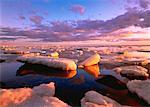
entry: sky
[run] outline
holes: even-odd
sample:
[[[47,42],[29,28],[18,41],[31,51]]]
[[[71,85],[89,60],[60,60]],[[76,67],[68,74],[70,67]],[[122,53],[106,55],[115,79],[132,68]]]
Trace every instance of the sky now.
[[[34,24],[30,18],[30,17],[35,16],[39,16],[45,20],[41,21],[44,23],[48,23],[50,21],[55,21],[60,20],[58,21],[73,20],[80,20],[87,19],[96,20],[94,19],[101,20],[107,20],[115,17],[125,12],[124,6],[126,2],[123,1],[125,0],[117,0],[119,1],[111,0],[0,0],[1,2],[1,22],[2,20],[1,26],[6,26],[23,27]]]
[[[150,0],[0,0],[0,27],[2,32],[1,35],[1,39],[14,40],[20,38],[20,40],[25,38],[30,40],[31,39],[35,39],[45,41],[59,41],[79,39],[88,38],[94,35],[97,36],[102,34],[105,32],[109,32],[131,26],[149,27],[149,23],[147,24],[150,7]],[[135,20],[135,23],[132,21]]]

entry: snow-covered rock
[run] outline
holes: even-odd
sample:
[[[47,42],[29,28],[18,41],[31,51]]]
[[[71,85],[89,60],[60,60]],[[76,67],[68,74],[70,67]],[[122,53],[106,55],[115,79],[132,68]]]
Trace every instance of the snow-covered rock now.
[[[128,82],[127,85],[128,88],[132,93],[136,93],[138,96],[144,100],[149,104],[150,104],[150,80],[149,79],[147,80],[142,81],[140,80],[133,80]]]
[[[79,67],[85,66],[89,66],[97,64],[100,62],[100,55],[99,54],[95,54],[91,56],[79,64]]]
[[[123,66],[114,68],[113,70],[117,72],[117,73],[124,74],[130,76],[139,76],[148,77],[149,76],[148,71],[146,68],[139,66],[134,65],[132,66]]]
[[[34,87],[33,89],[29,88],[25,88],[11,89],[0,89],[0,103],[1,107],[11,107],[9,106],[14,107],[66,107],[70,106],[68,105],[57,98],[55,97],[53,97],[55,92],[55,88],[54,83],[50,83],[48,84],[43,84],[39,86]]]
[[[77,67],[74,61],[70,59],[64,58],[56,58],[58,59],[53,58],[41,57],[20,57],[16,59],[19,61],[21,61],[30,63],[35,64],[39,64],[46,65],[46,66],[54,68],[63,70],[67,71],[72,70],[76,70]]]
[[[98,93],[94,91],[89,91],[85,93],[85,95],[81,100],[81,106],[84,107],[122,107],[119,103],[109,98]]]

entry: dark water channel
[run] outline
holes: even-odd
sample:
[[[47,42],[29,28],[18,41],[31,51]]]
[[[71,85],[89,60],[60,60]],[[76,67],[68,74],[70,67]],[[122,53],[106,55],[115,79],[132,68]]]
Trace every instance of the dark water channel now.
[[[80,101],[81,99],[84,95],[84,93],[90,90],[94,90],[102,94],[114,99],[120,103],[121,104],[139,107],[144,106],[148,106],[146,102],[136,96],[128,91],[125,84],[113,76],[117,76],[117,75],[109,69],[103,67],[103,64],[99,65],[95,65],[84,69],[79,69],[76,71],[72,71],[66,72],[58,70],[55,70],[42,65],[34,64],[27,64],[19,62],[14,61],[12,62],[4,62],[0,63],[1,68],[0,73],[0,80],[1,88],[5,88],[9,89],[10,88],[31,87],[36,86],[43,83],[55,82],[56,89],[56,93],[55,96],[59,98],[61,100],[73,106],[80,106]],[[121,79],[123,78],[119,77],[117,77]]]

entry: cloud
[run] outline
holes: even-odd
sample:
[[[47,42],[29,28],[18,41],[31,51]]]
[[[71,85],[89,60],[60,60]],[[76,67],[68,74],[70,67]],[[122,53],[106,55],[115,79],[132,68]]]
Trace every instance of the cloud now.
[[[25,20],[25,16],[21,15],[19,17],[20,20]]]
[[[76,29],[77,29],[84,30],[82,29],[87,30],[96,30],[100,28],[102,23],[104,23],[104,21],[98,20],[80,20],[82,21],[77,21],[76,25],[77,23]]]
[[[30,21],[37,25],[40,25],[42,21],[44,18],[42,16],[34,15],[35,16],[31,16],[29,17]]]
[[[0,40],[7,40],[8,41],[17,40],[17,38],[13,38],[4,37],[0,38]]]
[[[149,8],[150,4],[150,0],[139,0],[139,3],[140,7],[145,9]]]
[[[55,32],[70,32],[74,29],[73,28],[72,24],[67,23],[69,22],[61,21],[63,22],[59,21],[54,21],[56,22],[51,22],[51,30]]]
[[[150,0],[126,0],[127,4],[126,8],[138,8],[136,9],[141,10],[150,9]]]
[[[31,39],[37,39],[45,41],[60,41],[79,40],[84,40],[91,39],[91,37],[97,37],[109,34],[111,32],[121,29],[126,28],[130,26],[137,26],[143,28],[150,27],[150,20],[149,22],[150,16],[150,11],[148,10],[146,11],[133,11],[127,12],[110,20],[105,21],[97,20],[92,20],[86,19],[88,20],[69,21],[54,21],[50,23],[47,25],[42,24],[42,22],[43,18],[39,17],[33,17],[32,20],[35,24],[34,28],[22,29],[6,27],[0,29],[1,30],[0,35],[3,36],[9,36],[7,37],[16,36],[24,36]]]
[[[150,15],[150,11],[148,10],[146,11],[131,11],[124,13],[124,14],[117,17],[111,20],[106,21],[103,25],[103,29],[112,30],[110,31],[115,30],[122,28],[126,28],[126,27],[134,25],[135,26],[146,27],[150,27],[150,21],[149,23]],[[142,18],[143,21],[139,20]]]
[[[72,12],[78,13],[82,15],[85,13],[85,7],[81,5],[77,4],[73,5],[72,5],[70,9]]]

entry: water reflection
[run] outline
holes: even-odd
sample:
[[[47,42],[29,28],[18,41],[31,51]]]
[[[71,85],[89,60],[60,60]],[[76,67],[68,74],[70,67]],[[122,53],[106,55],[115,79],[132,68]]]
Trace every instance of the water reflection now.
[[[100,75],[102,76],[98,76],[100,77],[95,81],[101,84],[103,84],[113,89],[120,90],[127,89],[126,84],[116,78],[111,75]]]
[[[100,72],[99,65],[97,63],[96,65],[88,66],[83,69],[88,73],[92,75],[96,78],[98,78],[99,74],[100,76]]]
[[[50,68],[43,65],[37,64],[29,64],[27,63],[25,64],[18,69],[16,73],[16,76],[22,76],[31,74],[35,74],[36,76],[36,74],[52,77],[58,77],[67,78],[71,78],[76,75],[77,72],[75,71],[63,71]]]
[[[85,79],[84,75],[79,75],[78,77],[74,77],[71,79],[70,80],[71,83],[78,84],[79,85],[85,83]]]

